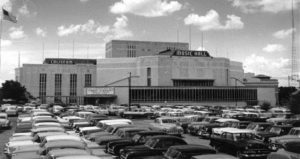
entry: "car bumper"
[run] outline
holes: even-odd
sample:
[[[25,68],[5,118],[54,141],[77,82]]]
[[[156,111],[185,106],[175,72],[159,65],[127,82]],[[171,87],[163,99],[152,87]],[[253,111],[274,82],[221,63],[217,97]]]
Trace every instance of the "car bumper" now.
[[[268,154],[241,154],[242,157],[249,158],[262,158],[267,157]]]

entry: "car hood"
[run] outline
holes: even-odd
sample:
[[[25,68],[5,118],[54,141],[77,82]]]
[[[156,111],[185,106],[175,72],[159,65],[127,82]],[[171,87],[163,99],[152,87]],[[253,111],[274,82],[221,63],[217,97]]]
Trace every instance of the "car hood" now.
[[[261,141],[253,140],[240,140],[239,143],[240,146],[244,146],[251,145],[260,146],[264,145]]]
[[[261,132],[257,134],[258,136],[263,137],[274,137],[279,136],[275,133],[267,132]]]
[[[292,135],[283,135],[285,136],[275,137],[271,138],[271,139],[273,142],[287,139],[294,138],[298,138],[296,137],[300,138],[298,136]]]
[[[132,143],[132,140],[126,139],[121,139],[119,140],[110,142],[109,144],[110,146],[113,145],[119,145],[128,144]]]

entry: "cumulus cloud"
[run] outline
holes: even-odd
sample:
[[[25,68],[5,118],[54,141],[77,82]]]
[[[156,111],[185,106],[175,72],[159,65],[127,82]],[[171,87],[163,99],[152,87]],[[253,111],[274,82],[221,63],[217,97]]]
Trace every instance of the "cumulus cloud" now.
[[[283,75],[285,75],[287,70],[290,70],[290,60],[285,58],[283,58],[281,57],[274,60],[275,59],[264,58],[266,57],[255,55],[257,54],[251,54],[250,56],[246,57],[244,63],[246,73],[247,72],[253,72],[259,74],[264,74],[269,75],[275,77],[280,77]]]
[[[83,24],[76,24],[78,25],[72,24],[68,26],[69,27],[63,25],[58,27],[57,35],[62,36],[67,36],[73,34],[79,33],[80,32],[84,32],[90,34],[99,34],[104,36],[104,41],[108,41],[112,39],[120,39],[133,36],[132,32],[128,29],[128,19],[126,16],[122,15],[122,16],[116,18],[116,20],[112,26],[106,25],[101,25],[100,23],[96,22],[93,20],[87,20],[89,21]]]
[[[285,47],[283,45],[279,44],[269,44],[263,48],[263,51],[270,53],[273,52],[278,52],[286,50],[285,49]]]
[[[46,37],[47,33],[45,30],[39,27],[37,28],[36,28],[35,32],[38,36],[45,37]]]
[[[133,33],[127,28],[128,24],[128,19],[127,17],[123,15],[124,16],[118,17],[116,18],[116,22],[114,23],[112,27],[109,31],[107,35],[105,36],[104,41],[108,41],[114,39],[120,39],[133,36]]]
[[[31,17],[36,15],[38,13],[36,12],[30,12],[27,5],[25,4],[19,8],[18,11],[20,15],[27,17]]]
[[[12,2],[9,0],[0,0],[0,7],[5,9],[9,11],[11,11],[12,7]],[[0,15],[1,15],[2,18],[2,11]]]
[[[283,39],[288,37],[292,34],[295,29],[291,28],[290,29],[284,30],[280,30],[274,33],[273,34],[274,37],[278,39]]]
[[[12,41],[11,40],[7,40],[1,39],[1,47],[11,46],[12,45]]]
[[[10,31],[9,35],[11,39],[22,39],[26,37],[26,35],[23,30],[23,27],[21,26],[19,27],[12,27],[8,30]]]
[[[247,13],[263,12],[277,13],[283,11],[291,10],[292,7],[291,2],[293,1],[289,0],[230,0],[228,1],[232,2],[232,6],[239,8],[244,12]],[[294,0],[294,8],[297,8],[297,4],[299,4],[300,0]]]
[[[63,25],[58,27],[57,35],[58,34],[60,36],[67,36],[71,34],[75,34],[79,32],[79,31],[88,33],[92,34],[97,33],[107,33],[109,30],[109,26],[103,25],[99,24],[101,23],[94,22],[96,21],[89,19],[86,23],[82,24],[72,24],[68,26],[69,27]]]
[[[241,18],[235,15],[227,15],[227,19],[225,23],[226,24],[221,24],[219,14],[214,10],[210,10],[203,16],[199,16],[198,14],[194,14],[194,13],[188,15],[184,20],[185,24],[188,25],[193,25],[198,26],[200,30],[204,31],[211,30],[222,30],[237,29],[241,29],[244,27],[244,23],[241,20]]]
[[[122,14],[129,13],[140,16],[149,17],[153,17],[166,16],[171,14],[174,12],[178,11],[182,8],[182,4],[177,1],[161,0],[122,0],[120,1],[115,3],[110,7],[110,11],[115,14]]]

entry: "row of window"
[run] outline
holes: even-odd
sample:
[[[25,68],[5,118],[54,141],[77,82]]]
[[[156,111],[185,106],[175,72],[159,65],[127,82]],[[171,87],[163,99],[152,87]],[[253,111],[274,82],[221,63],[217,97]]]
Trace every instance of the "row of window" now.
[[[54,79],[54,100],[55,102],[59,102],[61,101],[62,91],[62,74],[55,74]],[[43,74],[45,73],[41,74],[40,73],[39,86],[39,96],[41,100],[42,104],[46,102],[47,88],[47,74]],[[70,74],[70,91],[69,89],[70,95],[70,103],[76,103],[77,101],[77,74]],[[91,85],[92,79],[92,75],[90,74],[85,74],[85,81],[84,86],[86,87],[90,87]]]
[[[191,88],[180,88],[168,89],[156,88],[146,89],[138,88],[135,88],[131,89],[131,100],[134,102],[147,102],[170,101],[188,102],[211,101],[252,101],[257,100],[257,90],[255,89],[245,89],[241,88],[233,89],[230,88],[226,89],[213,89]]]
[[[214,81],[212,80],[173,80],[173,86],[213,86]]]

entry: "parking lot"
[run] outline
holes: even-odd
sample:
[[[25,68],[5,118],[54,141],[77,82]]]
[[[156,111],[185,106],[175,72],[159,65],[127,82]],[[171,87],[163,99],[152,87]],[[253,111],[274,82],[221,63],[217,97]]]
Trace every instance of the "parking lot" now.
[[[7,130],[1,130],[0,139],[0,159],[5,159],[5,155],[3,154],[3,150],[5,143],[7,143],[9,139],[9,138],[13,132],[14,128],[15,129],[17,117],[11,117],[9,118],[12,124],[12,128]],[[203,139],[201,139],[195,136],[187,135],[189,134],[184,134],[184,136],[183,136],[185,140],[186,141],[190,144],[196,144],[209,145],[209,140]],[[139,126],[143,126],[144,127],[150,124],[154,120],[142,119],[133,119],[134,124]],[[113,117],[111,118],[115,118],[117,117]]]

